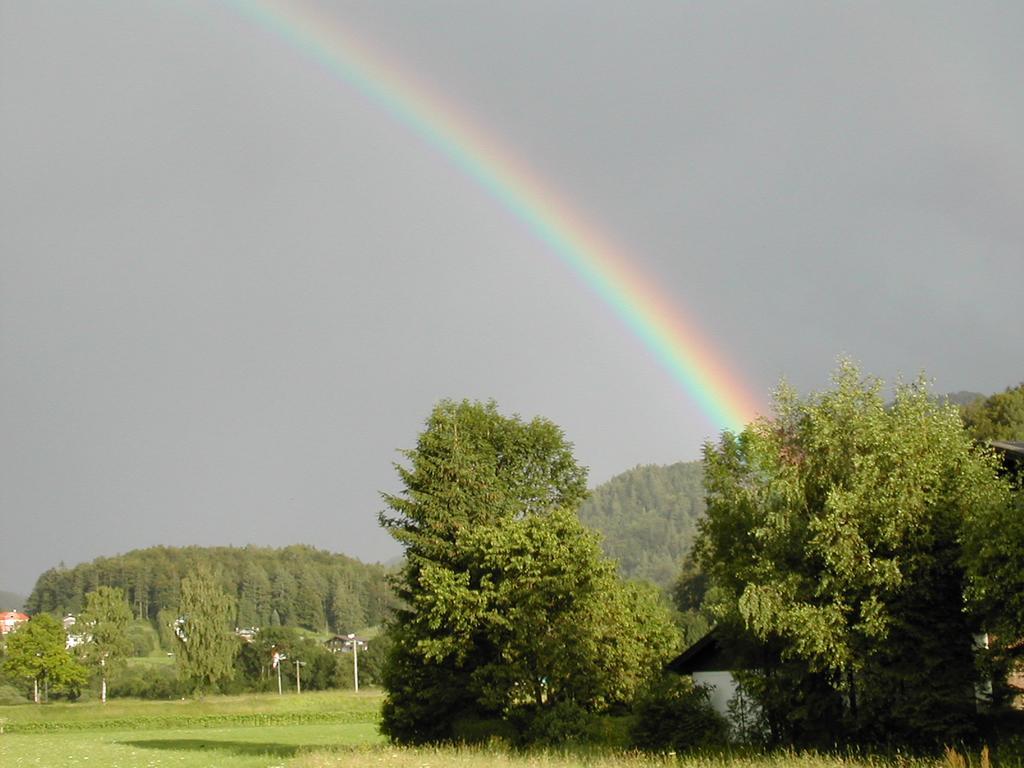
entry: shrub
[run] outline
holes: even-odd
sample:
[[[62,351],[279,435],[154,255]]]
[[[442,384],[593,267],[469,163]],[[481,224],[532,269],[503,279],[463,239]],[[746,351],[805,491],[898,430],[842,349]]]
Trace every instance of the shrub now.
[[[521,742],[525,745],[546,747],[573,744],[589,743],[596,740],[600,727],[597,717],[574,702],[562,701],[549,706],[520,710],[517,717],[523,724],[520,735]]]
[[[509,721],[499,717],[486,718],[472,713],[455,719],[452,726],[454,741],[468,744],[482,744],[500,742],[507,744],[517,743],[519,734],[515,726]]]
[[[17,704],[26,702],[29,697],[25,690],[14,685],[5,683],[0,683],[0,705]]]
[[[185,684],[179,681],[173,667],[165,667],[148,665],[135,667],[130,666],[116,671],[108,680],[108,696],[112,698],[125,697],[147,699],[178,699],[188,694]]]
[[[637,703],[635,708],[637,717],[632,733],[633,745],[641,749],[657,751],[684,751],[693,748],[720,745],[727,742],[729,729],[726,719],[711,707],[707,689],[694,685],[691,678],[666,675],[655,684]]]

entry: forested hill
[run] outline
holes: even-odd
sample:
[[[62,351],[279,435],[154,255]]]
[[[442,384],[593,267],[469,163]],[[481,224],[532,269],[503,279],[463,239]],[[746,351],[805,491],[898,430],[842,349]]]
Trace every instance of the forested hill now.
[[[378,624],[386,617],[393,599],[385,578],[389,569],[381,565],[369,565],[351,558],[300,544],[277,549],[256,547],[155,547],[103,558],[71,568],[57,567],[42,573],[24,607],[30,612],[78,613],[84,603],[84,595],[102,585],[122,588],[137,618],[157,619],[160,611],[177,609],[181,578],[206,565],[220,578],[222,589],[236,599],[238,627],[284,625],[349,632],[362,627]]]
[[[582,523],[604,535],[604,551],[619,562],[621,572],[626,578],[647,580],[667,588],[678,577],[684,555],[690,549],[696,534],[696,522],[705,512],[702,462],[681,462],[667,466],[640,466],[618,475],[595,489],[579,511]]]

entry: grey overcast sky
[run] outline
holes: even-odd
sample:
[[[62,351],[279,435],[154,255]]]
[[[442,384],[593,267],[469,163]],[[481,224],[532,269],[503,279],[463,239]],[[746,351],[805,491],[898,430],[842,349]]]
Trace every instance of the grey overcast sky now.
[[[595,484],[635,465],[693,459],[716,428],[615,316],[526,228],[421,138],[285,41],[247,22],[230,2],[183,0],[0,0],[0,508],[3,518],[0,588],[28,593],[42,570],[151,545],[306,543],[376,561],[399,551],[376,526],[380,491],[396,489],[393,466],[439,398],[495,398],[505,412],[547,416],[563,427]],[[1024,274],[1024,3],[777,2],[301,0],[341,23],[460,108],[615,240],[689,317],[754,395],[764,400],[783,375],[803,391],[823,388],[839,354],[888,379],[925,372],[939,391],[998,391],[1023,380],[1020,308]]]

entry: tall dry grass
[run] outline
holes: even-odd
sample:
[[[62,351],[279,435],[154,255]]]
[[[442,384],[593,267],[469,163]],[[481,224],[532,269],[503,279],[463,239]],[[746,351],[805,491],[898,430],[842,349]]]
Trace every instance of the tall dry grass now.
[[[686,755],[653,755],[637,753],[585,752],[511,752],[503,748],[440,747],[422,748],[377,747],[331,752],[316,752],[300,755],[288,768],[455,768],[876,768],[957,768],[941,760],[917,758],[897,755],[891,758],[842,756],[811,753],[779,752],[761,755],[725,753]]]

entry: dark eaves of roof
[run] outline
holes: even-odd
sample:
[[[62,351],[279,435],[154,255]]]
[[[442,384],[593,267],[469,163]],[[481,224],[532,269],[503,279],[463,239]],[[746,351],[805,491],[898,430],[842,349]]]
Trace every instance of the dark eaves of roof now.
[[[1024,459],[1024,442],[1014,441],[1009,441],[993,440],[988,442],[991,447],[1002,452],[1014,454]]]

